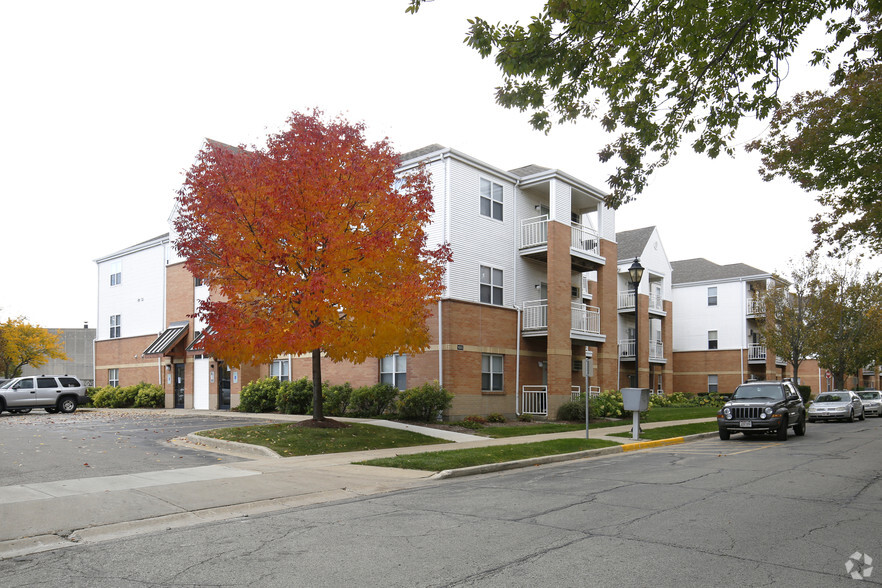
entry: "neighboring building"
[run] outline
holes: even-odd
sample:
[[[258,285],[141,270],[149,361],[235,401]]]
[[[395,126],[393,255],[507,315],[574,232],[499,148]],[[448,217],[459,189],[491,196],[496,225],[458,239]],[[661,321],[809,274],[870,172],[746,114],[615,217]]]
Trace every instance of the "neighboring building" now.
[[[558,406],[580,391],[616,389],[634,380],[634,355],[628,352],[628,325],[634,325],[633,294],[629,294],[627,268],[637,255],[647,268],[639,290],[640,385],[658,390],[672,389],[671,269],[655,227],[615,234],[614,211],[604,204],[604,192],[561,171],[533,165],[507,172],[450,148],[433,145],[403,155],[399,174],[425,163],[433,179],[435,212],[428,230],[429,246],[449,242],[453,255],[444,278],[445,290],[428,323],[432,343],[426,352],[414,356],[393,355],[356,365],[323,360],[323,378],[333,384],[347,382],[356,387],[386,381],[403,389],[436,380],[456,395],[449,417],[489,413],[555,415]],[[219,360],[202,355],[198,335],[207,327],[192,318],[198,303],[209,295],[208,288],[190,275],[171,247],[175,236],[167,234],[96,260],[99,272],[99,325],[96,346],[96,385],[130,385],[142,381],[161,384],[166,390],[166,406],[209,409],[238,405],[238,391],[250,380],[269,375],[285,380],[311,376],[311,357],[281,356],[270,364],[229,371]]]
[[[49,333],[58,336],[65,353],[69,359],[64,360],[49,358],[46,364],[37,368],[27,365],[22,368],[22,376],[49,374],[63,374],[76,376],[87,386],[93,385],[94,371],[94,343],[96,336],[96,330],[91,328],[86,324],[83,328],[61,329],[46,329]]]
[[[673,384],[676,391],[698,394],[710,392],[731,392],[738,385],[749,380],[772,380],[785,378],[787,362],[766,350],[762,343],[757,320],[763,310],[758,296],[773,284],[787,284],[775,275],[744,264],[719,265],[702,258],[673,262],[673,303],[679,311],[673,328],[674,363],[675,367]]]
[[[617,233],[619,288],[617,307],[619,316],[618,335],[620,370],[622,375],[616,388],[627,387],[649,388],[655,393],[673,392],[673,311],[671,299],[672,269],[655,226]],[[634,292],[628,269],[637,258],[645,270],[638,289],[638,304],[639,322],[635,324]],[[635,355],[640,365],[641,378],[638,385],[634,369]],[[636,349],[635,326],[641,347]]]

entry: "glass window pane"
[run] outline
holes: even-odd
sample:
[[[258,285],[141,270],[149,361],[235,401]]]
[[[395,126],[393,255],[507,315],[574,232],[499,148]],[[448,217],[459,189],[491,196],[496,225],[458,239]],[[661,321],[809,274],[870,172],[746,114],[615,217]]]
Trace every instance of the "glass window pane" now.
[[[483,284],[487,284],[491,283],[491,269],[485,266],[480,266],[480,282]]]
[[[494,269],[493,272],[493,285],[501,287],[503,284],[503,274],[502,270]]]
[[[492,304],[497,305],[503,305],[502,296],[502,288],[493,288],[493,297]]]
[[[396,379],[396,387],[400,390],[407,390],[406,379],[406,374],[400,373],[402,374],[397,374]]]
[[[490,364],[491,356],[485,354],[483,355],[482,356],[482,372],[486,372],[489,373],[490,371]]]
[[[482,373],[482,390],[491,390],[490,386],[491,384],[491,375],[488,373]]]
[[[491,216],[491,201],[485,198],[481,198],[480,203],[480,214],[484,216]]]
[[[503,189],[501,185],[497,184],[493,184],[493,200],[502,203],[503,199]]]
[[[503,215],[502,204],[494,201],[493,206],[493,218],[497,220],[503,220]]]
[[[381,363],[381,372],[385,374],[393,372],[394,364],[394,359],[392,355],[389,355],[382,358]]]
[[[491,286],[481,284],[480,289],[480,301],[483,303],[491,303]]]
[[[493,374],[492,378],[493,380],[493,386],[492,390],[503,390],[502,379],[503,378],[502,374]]]
[[[492,362],[492,371],[495,373],[501,373],[503,369],[503,357],[498,355],[493,355],[495,356],[491,356]]]
[[[491,182],[482,178],[480,181],[480,195],[489,199],[491,196]]]
[[[407,359],[407,355],[396,355],[397,360],[396,365],[396,371],[401,373],[406,372]]]
[[[381,383],[384,383],[389,384],[394,386],[394,374],[390,373],[382,373],[381,376]]]

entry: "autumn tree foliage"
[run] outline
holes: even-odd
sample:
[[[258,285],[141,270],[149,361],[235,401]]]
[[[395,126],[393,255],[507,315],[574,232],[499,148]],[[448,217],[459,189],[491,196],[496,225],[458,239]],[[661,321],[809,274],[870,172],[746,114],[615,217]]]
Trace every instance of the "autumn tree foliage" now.
[[[433,211],[430,177],[424,168],[396,178],[399,156],[386,139],[369,144],[363,123],[351,123],[341,117],[326,121],[319,110],[308,114],[293,112],[284,131],[268,136],[264,147],[233,147],[209,140],[199,153],[177,196],[178,214],[173,224],[178,234],[176,247],[192,274],[206,277],[215,295],[199,306],[198,313],[211,327],[205,338],[205,350],[233,365],[251,362],[268,362],[282,354],[312,354],[315,420],[323,420],[321,391],[321,356],[360,363],[371,357],[381,357],[393,353],[418,353],[428,348],[427,320],[431,304],[443,292],[442,278],[451,253],[446,245],[430,247],[425,233]]]
[[[56,359],[65,360],[69,358],[64,351],[64,347],[58,336],[51,333],[46,329],[30,323],[23,317],[9,319],[0,325],[0,373],[5,378],[11,378],[21,376],[23,366],[29,365],[35,369],[47,364],[49,359]]]

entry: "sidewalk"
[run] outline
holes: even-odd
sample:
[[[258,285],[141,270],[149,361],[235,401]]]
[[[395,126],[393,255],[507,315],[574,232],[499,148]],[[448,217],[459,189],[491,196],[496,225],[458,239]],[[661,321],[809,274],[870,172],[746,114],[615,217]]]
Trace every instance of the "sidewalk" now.
[[[0,559],[71,546],[80,543],[93,543],[155,531],[410,488],[431,482],[433,478],[458,476],[621,452],[621,446],[505,464],[495,464],[443,473],[352,465],[355,461],[420,452],[533,442],[564,438],[585,438],[584,430],[571,432],[496,439],[398,423],[363,419],[339,419],[405,429],[455,441],[450,444],[283,458],[226,443],[222,451],[250,457],[249,461],[220,465],[0,487]],[[607,439],[627,445],[633,440],[607,436],[611,433],[631,431],[629,426],[590,430],[590,438]],[[191,447],[217,451],[224,441],[209,449],[207,438],[191,436],[191,440],[176,440]],[[303,420],[310,417],[260,414],[253,418],[287,421]],[[712,419],[643,424],[643,429],[712,420]],[[246,412],[230,414],[241,419]]]

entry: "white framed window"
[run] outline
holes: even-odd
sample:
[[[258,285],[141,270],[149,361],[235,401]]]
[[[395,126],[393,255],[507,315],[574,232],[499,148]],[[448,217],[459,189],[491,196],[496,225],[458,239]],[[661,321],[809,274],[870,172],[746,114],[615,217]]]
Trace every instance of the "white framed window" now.
[[[482,178],[480,181],[480,211],[481,215],[501,221],[503,220],[503,186]]]
[[[121,261],[116,261],[110,263],[110,286],[115,286],[121,284],[121,278],[122,274],[121,267]]]
[[[270,376],[284,382],[290,380],[290,365],[288,359],[277,359],[272,362]]]
[[[480,302],[501,306],[503,303],[503,274],[502,270],[485,266],[480,266]]]
[[[708,393],[718,393],[718,375],[708,375],[708,385],[707,387]]]
[[[482,391],[503,391],[503,369],[504,361],[502,355],[486,354],[482,354]]]
[[[121,315],[110,315],[110,338],[121,338]]]
[[[119,368],[112,368],[108,370],[108,382],[109,386],[114,387],[119,387]]]
[[[717,292],[717,287],[708,287],[707,294],[707,306],[717,306],[718,297]]]
[[[382,383],[387,383],[401,390],[406,390],[407,386],[406,383],[407,355],[394,354],[383,357],[380,364],[380,377]]]
[[[714,330],[708,332],[708,350],[714,350],[718,349],[718,331]]]

